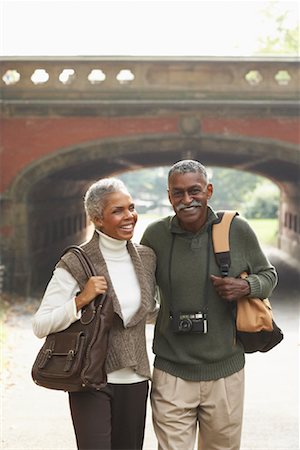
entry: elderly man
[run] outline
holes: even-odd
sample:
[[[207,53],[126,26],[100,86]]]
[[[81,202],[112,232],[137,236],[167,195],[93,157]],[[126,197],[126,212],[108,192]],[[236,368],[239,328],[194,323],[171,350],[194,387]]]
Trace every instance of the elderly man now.
[[[200,450],[236,450],[240,448],[244,391],[244,368],[245,360],[243,347],[236,339],[236,332],[232,312],[232,302],[243,296],[264,298],[270,295],[277,282],[276,271],[264,254],[253,231],[246,220],[237,215],[232,222],[230,235],[231,265],[228,277],[222,278],[213,251],[211,236],[212,223],[219,219],[208,203],[213,193],[213,187],[208,179],[205,167],[196,160],[184,160],[178,162],[170,169],[168,179],[168,193],[175,215],[154,222],[146,229],[141,242],[154,250],[157,257],[156,279],[160,294],[161,306],[155,329],[153,349],[155,358],[151,397],[155,432],[157,436],[159,450],[193,450],[197,428],[199,424]],[[247,280],[240,279],[239,274],[244,271],[249,273]]]

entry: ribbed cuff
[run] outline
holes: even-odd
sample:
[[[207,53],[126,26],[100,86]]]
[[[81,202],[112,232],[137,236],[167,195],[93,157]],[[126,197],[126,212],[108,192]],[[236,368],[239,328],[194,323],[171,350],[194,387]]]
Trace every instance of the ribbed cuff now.
[[[252,298],[256,297],[260,298],[261,294],[261,285],[260,280],[258,276],[254,274],[252,274],[247,277],[247,282],[249,283],[250,287],[250,293],[249,297],[253,297]]]

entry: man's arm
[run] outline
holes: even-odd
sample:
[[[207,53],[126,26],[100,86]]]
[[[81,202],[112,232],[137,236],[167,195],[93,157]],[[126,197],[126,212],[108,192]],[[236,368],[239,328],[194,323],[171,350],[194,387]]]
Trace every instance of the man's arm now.
[[[242,260],[246,266],[241,267],[236,277],[229,277],[223,278],[212,275],[211,280],[216,290],[221,297],[228,301],[232,301],[245,296],[254,298],[257,297],[262,299],[270,296],[277,283],[277,275],[276,271],[264,253],[260,245],[256,235],[246,220],[239,216],[234,219],[230,233],[230,243],[231,253],[235,253],[235,260]],[[246,269],[248,275],[247,280],[243,280],[237,276]]]

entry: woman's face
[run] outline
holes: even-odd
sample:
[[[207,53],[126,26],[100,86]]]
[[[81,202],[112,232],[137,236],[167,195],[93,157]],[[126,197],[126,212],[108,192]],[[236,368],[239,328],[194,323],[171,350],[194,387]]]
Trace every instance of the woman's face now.
[[[101,218],[96,218],[94,222],[96,228],[105,234],[113,238],[120,240],[130,240],[133,235],[134,229],[138,216],[134,204],[130,195],[124,191],[120,191],[108,195],[104,206],[103,213]]]

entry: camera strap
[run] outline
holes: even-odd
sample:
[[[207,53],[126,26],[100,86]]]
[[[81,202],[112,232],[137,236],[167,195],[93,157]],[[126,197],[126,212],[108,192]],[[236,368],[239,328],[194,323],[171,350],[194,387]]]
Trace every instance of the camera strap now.
[[[173,306],[173,296],[172,273],[172,265],[174,248],[176,235],[175,233],[172,233],[172,238],[169,256],[168,271],[169,288],[170,298],[170,311],[172,312],[174,311]],[[206,275],[204,292],[207,293],[209,276],[210,272],[210,253],[212,242],[212,225],[208,226],[207,254]],[[200,309],[204,312],[208,312],[208,295],[204,295],[204,302]]]

